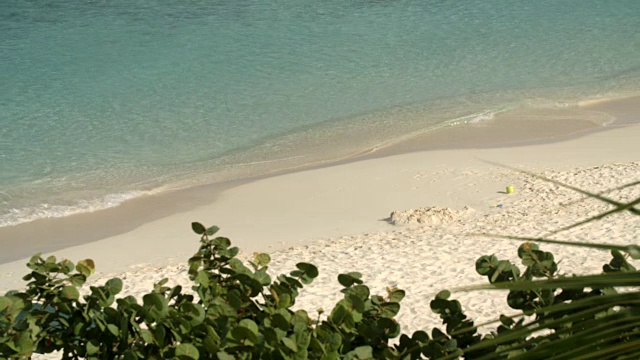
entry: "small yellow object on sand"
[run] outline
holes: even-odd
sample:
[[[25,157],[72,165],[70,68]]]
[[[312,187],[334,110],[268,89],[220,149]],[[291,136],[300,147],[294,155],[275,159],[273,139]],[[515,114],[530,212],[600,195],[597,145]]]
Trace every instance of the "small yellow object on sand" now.
[[[509,194],[513,193],[515,192],[515,188],[512,186],[507,186],[506,189],[506,193]]]

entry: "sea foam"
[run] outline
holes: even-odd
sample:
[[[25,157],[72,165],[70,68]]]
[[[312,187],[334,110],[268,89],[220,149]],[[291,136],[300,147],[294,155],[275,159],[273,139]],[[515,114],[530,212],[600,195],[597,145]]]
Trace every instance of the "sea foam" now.
[[[155,191],[132,191],[127,193],[111,194],[107,195],[101,198],[90,200],[81,200],[72,205],[54,205],[45,203],[32,207],[8,209],[8,213],[0,215],[0,227],[12,226],[40,219],[53,218],[59,218],[72,215],[92,212],[114,207],[121,205],[125,201],[155,193]]]

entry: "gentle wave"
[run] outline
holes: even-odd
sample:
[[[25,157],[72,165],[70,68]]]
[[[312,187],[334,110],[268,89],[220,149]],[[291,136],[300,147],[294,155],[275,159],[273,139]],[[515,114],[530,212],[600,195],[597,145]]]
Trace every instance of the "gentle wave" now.
[[[73,205],[53,205],[45,203],[34,207],[8,209],[8,213],[0,216],[0,227],[13,226],[41,219],[54,218],[59,218],[84,213],[88,213],[115,207],[120,205],[126,201],[143,196],[151,195],[162,190],[155,190],[153,191],[133,191],[124,193],[112,194],[107,195],[99,199],[89,200],[82,200]]]
[[[324,124],[272,138],[261,144],[231,152],[223,156],[201,161],[181,168],[167,169],[151,183],[138,182],[137,187],[147,189],[117,192],[100,197],[94,194],[92,200],[69,199],[73,204],[57,204],[53,201],[32,206],[5,208],[0,216],[0,227],[12,226],[46,218],[58,218],[116,207],[129,200],[166,191],[182,189],[224,181],[271,174],[283,171],[293,171],[313,165],[329,163],[369,153],[442,127],[474,125],[498,119],[504,115],[523,117],[553,117],[559,110],[565,116],[592,121],[595,125],[606,126],[615,120],[605,114],[588,111],[584,106],[639,94],[636,92],[626,92],[618,95],[611,94],[561,101],[540,98],[512,100],[507,104],[494,104],[488,108],[476,108],[463,115],[459,113],[451,117],[453,111],[463,112],[462,103],[453,101],[454,106],[443,106],[435,120],[423,123],[418,129],[396,127],[397,132],[383,132],[373,126],[377,123],[399,123],[398,118],[422,118],[434,113],[436,105],[409,107],[403,107],[362,116],[360,120],[354,118],[350,120]],[[355,141],[354,134],[367,138],[374,143]],[[470,103],[487,105],[484,98]],[[548,110],[544,113],[537,113],[541,110]],[[372,134],[364,133],[372,130]]]
[[[481,112],[468,115],[449,120],[444,124],[452,126],[470,124],[476,124],[495,119],[496,114],[497,115],[510,109],[502,109],[500,110],[494,110]]]
[[[5,214],[0,214],[0,227],[5,227],[18,225],[42,219],[55,218],[60,218],[68,216],[98,211],[119,206],[125,202],[133,199],[156,194],[168,191],[174,191],[208,183],[210,181],[188,181],[184,178],[191,176],[197,176],[196,172],[192,170],[187,174],[183,174],[172,179],[166,179],[167,183],[162,186],[149,190],[137,190],[120,193],[108,194],[100,198],[89,200],[79,200],[71,205],[63,205],[44,203],[35,206],[18,208],[12,208],[5,210]],[[264,165],[291,160],[300,159],[305,157],[305,155],[295,156],[268,160],[237,163],[231,165],[221,166],[220,170],[224,168],[239,168],[258,165]]]

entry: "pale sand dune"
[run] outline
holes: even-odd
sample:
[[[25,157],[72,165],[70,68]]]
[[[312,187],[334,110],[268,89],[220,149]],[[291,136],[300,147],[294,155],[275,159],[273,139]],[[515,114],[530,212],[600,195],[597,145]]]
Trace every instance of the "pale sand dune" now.
[[[430,311],[429,302],[438,291],[487,281],[475,273],[474,264],[479,256],[492,254],[517,262],[517,242],[464,235],[481,232],[529,236],[538,236],[593,215],[610,207],[573,192],[525,175],[479,161],[483,158],[523,167],[560,181],[596,192],[616,187],[640,179],[640,125],[592,134],[586,137],[554,144],[497,149],[434,151],[393,156],[268,178],[228,190],[214,203],[152,222],[123,235],[57,252],[62,256],[76,260],[93,256],[100,270],[91,282],[102,283],[113,275],[126,279],[123,294],[140,296],[151,289],[153,283],[167,276],[172,284],[188,284],[184,262],[197,247],[197,237],[190,233],[189,222],[193,220],[219,225],[246,257],[255,250],[269,251],[273,260],[270,270],[271,275],[291,271],[299,260],[316,264],[320,270],[319,278],[303,290],[296,306],[311,311],[320,307],[329,311],[340,297],[337,274],[358,270],[373,293],[383,294],[386,287],[397,287],[407,291],[398,320],[407,332],[439,326],[438,318]],[[640,218],[627,214],[619,215],[559,234],[556,238],[624,244],[636,242],[640,232]],[[607,252],[547,245],[543,249],[553,252],[560,261],[560,271],[566,273],[598,272],[609,259]],[[392,226],[385,220],[391,211],[433,206],[458,211],[468,206],[476,210],[445,223]],[[468,314],[480,323],[495,318],[498,313],[514,313],[506,306],[505,293],[487,291],[479,293],[454,293]],[[0,265],[0,289],[20,287],[18,278],[27,271],[23,261]],[[640,196],[640,187],[607,193],[613,199],[624,201]],[[508,195],[503,193],[506,185],[515,185],[516,193]]]

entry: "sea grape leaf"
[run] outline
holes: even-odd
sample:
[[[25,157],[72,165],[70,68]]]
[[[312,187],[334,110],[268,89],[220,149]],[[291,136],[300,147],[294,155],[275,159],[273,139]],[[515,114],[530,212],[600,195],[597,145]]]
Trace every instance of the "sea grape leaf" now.
[[[181,359],[191,359],[198,360],[200,356],[200,355],[197,349],[194,345],[187,343],[183,343],[179,345],[178,345],[175,352],[176,356]]]
[[[206,229],[206,234],[210,236],[214,235],[216,233],[220,230],[220,228],[216,226],[212,226]]]
[[[123,287],[123,283],[121,279],[117,278],[115,278],[108,280],[105,284],[105,286],[110,293],[115,295],[121,292]]]
[[[371,346],[360,346],[346,354],[345,359],[373,359],[373,350]]]
[[[72,286],[64,286],[61,291],[61,296],[66,299],[73,300],[78,300],[79,296],[80,296],[79,292],[76,287]]]
[[[143,304],[148,310],[151,316],[156,320],[164,318],[168,315],[168,302],[166,298],[160,294],[156,293],[151,293],[143,296]]]
[[[205,226],[198,222],[192,222],[191,226],[193,231],[197,234],[199,235],[203,235],[207,230],[205,227]]]
[[[388,294],[389,294],[388,298],[389,302],[400,302],[405,296],[405,292],[404,290],[396,289],[388,289]]]
[[[362,274],[358,272],[349,272],[351,273],[343,274],[339,274],[338,277],[338,282],[345,287],[349,287],[353,285],[354,284],[361,284],[364,282],[361,280]]]

